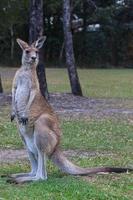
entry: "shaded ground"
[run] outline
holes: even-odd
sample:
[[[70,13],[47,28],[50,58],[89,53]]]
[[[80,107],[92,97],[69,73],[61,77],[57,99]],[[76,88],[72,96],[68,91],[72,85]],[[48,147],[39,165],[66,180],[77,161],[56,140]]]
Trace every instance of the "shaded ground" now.
[[[73,96],[72,94],[66,93],[64,94],[58,93],[54,94],[50,94],[50,103],[53,107],[55,111],[60,115],[58,116],[77,119],[88,118],[86,119],[96,118],[94,119],[111,118],[133,119],[133,100],[131,99],[118,99],[120,98],[115,99],[111,98],[112,99],[103,99],[105,98],[100,99],[96,99],[85,97]],[[11,103],[11,95],[1,94],[0,97],[0,106]]]
[[[71,94],[62,94],[58,93],[60,94],[52,94],[51,97],[50,102],[53,106],[54,108],[61,116],[73,118],[92,118],[99,119],[107,117],[130,118],[132,118],[133,116],[133,102],[132,100],[120,99],[95,99],[86,97],[82,97],[74,96]]]
[[[28,153],[27,155],[26,150],[22,149],[20,151],[20,149],[18,150],[0,150],[0,163],[11,163],[15,162],[22,160],[20,161],[27,159],[28,157]],[[104,157],[114,155],[110,152],[108,152],[88,151],[72,150],[66,150],[68,151],[63,151],[65,156],[70,157],[78,157],[82,158],[95,157],[101,156],[99,157],[106,156]]]

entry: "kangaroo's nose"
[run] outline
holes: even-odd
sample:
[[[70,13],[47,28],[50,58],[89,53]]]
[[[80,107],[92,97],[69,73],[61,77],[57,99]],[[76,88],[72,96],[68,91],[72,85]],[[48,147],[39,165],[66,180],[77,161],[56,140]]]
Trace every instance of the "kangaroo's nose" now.
[[[33,56],[30,58],[34,61],[37,59],[35,58],[37,57]]]

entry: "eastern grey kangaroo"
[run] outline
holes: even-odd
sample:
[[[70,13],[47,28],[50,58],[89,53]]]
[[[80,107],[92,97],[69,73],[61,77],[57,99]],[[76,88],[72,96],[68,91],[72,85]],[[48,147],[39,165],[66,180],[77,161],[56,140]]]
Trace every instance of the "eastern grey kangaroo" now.
[[[114,172],[118,173],[127,172],[128,168],[103,167],[95,168],[82,168],[75,165],[67,159],[59,149],[61,131],[60,131],[58,119],[52,108],[42,95],[39,88],[38,77],[37,79],[36,69],[39,59],[39,50],[42,46],[46,38],[47,37],[43,36],[33,43],[34,44],[29,45],[25,42],[19,39],[17,41],[23,52],[22,57],[22,63],[20,69],[17,71],[13,81],[12,92],[12,103],[11,122],[16,118],[18,129],[23,142],[24,143],[28,153],[31,166],[31,172],[27,173],[14,174],[10,175],[9,181],[17,183],[22,183],[30,181],[45,180],[47,179],[46,162],[46,158],[50,158],[61,170],[67,173],[74,175],[84,175],[100,173],[105,172]]]

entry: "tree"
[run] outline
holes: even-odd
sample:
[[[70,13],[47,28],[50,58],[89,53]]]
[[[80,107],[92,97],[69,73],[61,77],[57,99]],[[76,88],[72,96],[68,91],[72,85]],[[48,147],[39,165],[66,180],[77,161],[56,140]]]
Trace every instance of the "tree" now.
[[[43,35],[43,0],[30,0],[30,20],[29,35],[29,39],[30,43],[34,42],[36,40],[41,36]],[[43,96],[44,96],[47,100],[49,96],[47,87],[46,76],[44,64],[44,56],[43,49],[41,49],[39,54],[40,58],[39,63],[37,69],[37,73],[39,81],[40,87],[41,92]]]
[[[90,18],[96,9],[96,6],[94,2],[90,0],[83,0],[83,47],[82,51],[84,52],[83,55],[83,60],[86,61],[87,53],[88,49],[87,48],[88,39],[87,38],[88,34],[87,30],[88,24],[87,20]]]
[[[70,0],[72,1],[71,10],[71,27],[73,35],[74,50],[74,54],[76,61],[80,67],[104,67],[112,65],[115,66],[132,66],[132,59],[133,45],[132,41],[133,27],[132,23],[133,19],[132,9],[133,7],[133,0],[80,0],[74,1]],[[0,0],[0,55],[2,55],[0,58],[0,63],[3,64],[9,65],[13,64],[17,66],[20,59],[20,52],[16,43],[16,38],[19,37],[24,40],[28,40],[28,35],[29,25],[28,21],[29,5],[30,1],[24,0],[19,1],[17,0]],[[45,62],[59,66],[59,58],[62,59],[62,63],[64,60],[64,41],[62,21],[62,0],[43,0],[44,22],[45,32],[47,36],[46,48],[44,54]]]
[[[5,38],[7,39],[6,33],[8,36],[9,34],[10,44],[10,59],[13,63],[14,59],[14,55],[15,37],[16,26],[17,24],[22,25],[27,19],[27,4],[26,0],[22,0],[21,2],[21,6],[20,7],[20,2],[15,0],[8,0],[6,1],[1,1],[0,4],[0,17],[1,21],[0,25],[3,33],[4,32],[3,36],[1,33],[1,40],[5,42]],[[22,18],[22,14],[23,12],[23,16]],[[4,22],[6,23],[3,23]]]
[[[3,88],[2,84],[1,75],[0,76],[0,93],[3,93]]]
[[[73,47],[73,43],[71,27],[71,11],[70,0],[63,0],[63,25],[64,35],[65,49],[66,63],[68,71],[69,78],[71,86],[72,94],[82,96],[82,92],[78,76],[77,70],[75,64],[74,52]]]

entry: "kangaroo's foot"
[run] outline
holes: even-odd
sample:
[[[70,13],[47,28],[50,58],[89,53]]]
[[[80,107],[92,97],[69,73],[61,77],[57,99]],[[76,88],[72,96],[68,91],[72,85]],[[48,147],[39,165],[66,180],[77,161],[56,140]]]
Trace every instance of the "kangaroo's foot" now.
[[[26,177],[30,177],[35,176],[35,173],[31,172],[27,173],[19,173],[8,175],[9,178],[13,178]]]
[[[27,177],[29,176],[25,177],[21,177],[13,178],[9,178],[7,181],[8,183],[21,184],[28,182],[37,181],[42,181],[47,180],[47,177],[42,177],[34,176],[30,177],[32,176]]]

